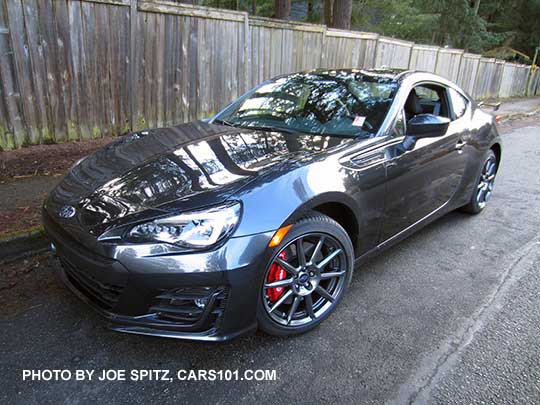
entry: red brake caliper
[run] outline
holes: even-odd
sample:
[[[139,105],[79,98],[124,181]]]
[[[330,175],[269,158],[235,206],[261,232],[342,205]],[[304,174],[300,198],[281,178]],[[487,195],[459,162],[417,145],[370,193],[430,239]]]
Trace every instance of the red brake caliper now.
[[[281,266],[276,263],[273,263],[270,268],[267,278],[267,283],[283,280],[287,278],[287,273]],[[267,294],[271,302],[275,302],[280,298],[284,291],[285,287],[276,287],[267,289]],[[286,260],[285,250],[278,255],[279,258]]]

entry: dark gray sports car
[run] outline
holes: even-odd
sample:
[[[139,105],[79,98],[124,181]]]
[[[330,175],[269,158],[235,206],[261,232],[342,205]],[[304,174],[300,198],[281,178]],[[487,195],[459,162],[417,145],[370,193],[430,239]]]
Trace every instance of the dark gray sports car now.
[[[481,111],[470,97],[455,84],[436,75],[410,71],[372,70],[318,70],[281,76],[257,86],[211,119],[171,127],[141,131],[121,138],[77,163],[47,198],[43,211],[44,226],[62,265],[62,277],[70,288],[109,320],[117,331],[188,339],[226,340],[259,328],[271,334],[286,336],[308,331],[330,315],[344,295],[356,265],[450,211],[460,209],[475,214],[482,211],[490,199],[501,155],[501,142],[492,117]]]

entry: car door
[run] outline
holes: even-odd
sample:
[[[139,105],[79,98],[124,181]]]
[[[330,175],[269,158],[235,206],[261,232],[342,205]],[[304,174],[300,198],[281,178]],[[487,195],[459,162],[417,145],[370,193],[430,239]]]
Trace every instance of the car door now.
[[[385,241],[445,206],[455,193],[461,182],[466,166],[466,159],[462,149],[465,145],[463,137],[464,124],[456,121],[450,123],[446,133],[441,137],[416,139],[410,136],[406,136],[406,124],[403,141],[388,151],[389,155],[386,162],[387,174],[387,180],[385,200],[385,217],[380,241]],[[415,85],[414,90],[419,94],[422,113],[432,113],[454,119],[447,88],[433,83]],[[437,98],[426,99],[424,89],[431,90],[437,94]],[[403,109],[402,116],[403,121],[412,116]]]

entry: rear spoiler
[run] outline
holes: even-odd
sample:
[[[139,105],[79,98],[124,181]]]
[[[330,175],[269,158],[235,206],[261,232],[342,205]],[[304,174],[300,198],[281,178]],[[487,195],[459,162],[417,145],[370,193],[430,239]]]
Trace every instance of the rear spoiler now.
[[[493,107],[493,111],[495,112],[498,111],[501,104],[500,102],[493,103],[483,102],[485,101],[481,101],[477,103],[478,108],[479,107],[487,106],[489,107]],[[502,120],[502,117],[499,115],[494,115],[495,122],[498,124],[500,124]]]
[[[481,101],[477,103],[478,108],[479,107],[487,106],[489,107],[493,107],[493,111],[498,111],[499,108],[501,104],[500,102],[494,103],[490,103],[482,101]]]

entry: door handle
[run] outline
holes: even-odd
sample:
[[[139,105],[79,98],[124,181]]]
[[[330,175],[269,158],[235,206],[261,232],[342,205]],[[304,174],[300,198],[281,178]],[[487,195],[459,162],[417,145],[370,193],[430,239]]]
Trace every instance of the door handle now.
[[[455,149],[459,151],[463,151],[462,150],[466,144],[466,142],[461,139],[459,140],[458,141],[455,146]]]

